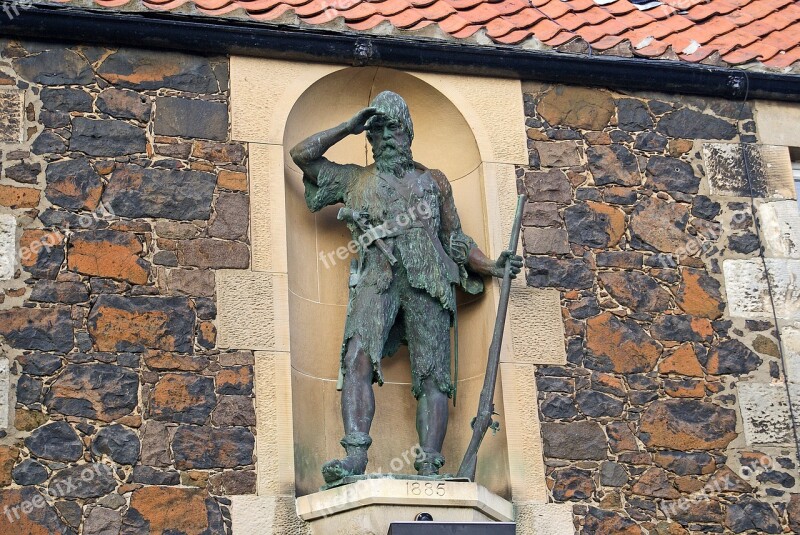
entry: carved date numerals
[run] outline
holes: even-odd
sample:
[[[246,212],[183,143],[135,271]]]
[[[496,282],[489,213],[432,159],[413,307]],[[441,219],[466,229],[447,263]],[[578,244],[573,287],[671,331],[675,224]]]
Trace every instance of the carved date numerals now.
[[[407,495],[412,496],[427,496],[431,497],[435,496],[442,497],[446,495],[446,487],[445,483],[441,483],[409,481],[407,484]]]

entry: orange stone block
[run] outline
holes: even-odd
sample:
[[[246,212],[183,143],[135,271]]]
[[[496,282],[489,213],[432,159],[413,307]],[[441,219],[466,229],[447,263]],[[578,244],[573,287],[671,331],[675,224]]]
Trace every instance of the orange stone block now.
[[[38,206],[41,193],[38,189],[11,186],[5,185],[0,185],[0,205],[12,208],[34,208]]]

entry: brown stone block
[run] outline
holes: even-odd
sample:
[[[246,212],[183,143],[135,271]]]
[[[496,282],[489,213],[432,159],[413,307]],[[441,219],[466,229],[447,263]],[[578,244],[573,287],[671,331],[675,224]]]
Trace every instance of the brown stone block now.
[[[243,471],[226,471],[212,475],[209,479],[209,491],[216,495],[243,495],[256,493],[256,473],[253,471]]]
[[[639,436],[642,441],[650,447],[661,447],[679,450],[707,450],[724,448],[739,435],[736,432],[736,411],[724,408],[712,403],[689,399],[659,400],[652,403],[642,415]]]
[[[537,107],[538,113],[552,126],[565,125],[588,130],[601,130],[608,125],[615,112],[615,106],[610,93],[601,90],[572,86],[556,86],[541,99]]]
[[[687,376],[696,377],[703,377],[704,373],[695,351],[693,344],[686,343],[681,345],[672,353],[663,360],[659,366],[659,373],[666,374],[674,373]]]
[[[155,419],[183,423],[203,424],[207,421],[216,403],[213,378],[186,373],[172,373],[164,375],[156,384],[150,394],[149,405],[149,416]]]
[[[138,402],[138,392],[139,382],[137,374],[129,369],[113,365],[100,363],[69,364],[53,383],[45,398],[45,404],[50,411],[66,415],[90,418],[108,422],[130,414],[135,409]]]
[[[608,434],[609,442],[612,451],[616,453],[627,451],[638,451],[638,445],[635,437],[628,424],[624,422],[612,422],[608,424],[606,429]]]
[[[220,143],[209,141],[198,140],[193,143],[192,157],[203,159],[217,163],[227,163],[240,164],[244,160],[246,153],[243,145],[235,143]]]
[[[0,516],[0,533],[34,535],[66,535],[76,533],[73,529],[63,522],[54,509],[36,488],[30,486],[21,488],[0,490],[0,506],[10,514]],[[27,514],[23,511],[30,510]]]
[[[676,293],[676,301],[683,311],[692,315],[708,318],[712,320],[717,319],[722,316],[725,308],[725,303],[722,295],[720,282],[703,270],[686,268],[681,270],[682,282]]]
[[[57,352],[65,353],[71,350],[74,344],[73,337],[73,329],[69,307],[63,306],[44,309],[18,308],[0,311],[0,335],[4,336],[8,344],[15,348]]]
[[[635,155],[622,144],[613,144],[606,146],[594,146],[587,149],[588,168],[594,179],[595,185],[600,186],[610,184],[615,184],[625,186],[639,186],[642,182],[642,175]]]
[[[195,315],[186,298],[133,297],[129,298],[115,295],[101,295],[94,304],[88,319],[88,329],[99,351],[143,351],[147,349],[157,349],[187,353],[191,351],[194,331]]]
[[[244,269],[248,267],[250,252],[248,246],[240,242],[211,239],[194,239],[196,240],[181,241],[178,245],[178,251],[179,261],[184,265],[206,268],[219,269],[227,268],[232,269]]]
[[[560,226],[562,222],[561,217],[558,212],[558,206],[554,203],[547,202],[541,203],[529,202],[525,204],[522,222],[523,226],[543,227],[556,226]]]
[[[231,468],[253,464],[253,455],[255,443],[255,438],[251,431],[243,427],[228,427],[214,428],[184,425],[179,427],[173,438],[172,447],[176,467],[181,470],[190,469]]]
[[[594,507],[589,507],[589,512],[585,519],[584,530],[588,533],[603,534],[626,535],[644,535],[642,529],[637,525],[635,521],[619,513],[615,512],[598,509]]]
[[[99,230],[75,233],[70,240],[68,250],[68,269],[87,275],[109,278],[127,281],[133,284],[146,284],[149,277],[150,263],[140,257],[143,251],[142,244],[135,234],[108,230]]]
[[[253,405],[254,399],[248,396],[221,396],[219,402],[212,415],[212,422],[218,426],[240,426],[251,427],[256,425],[256,419],[255,410]]]
[[[196,487],[205,489],[208,485],[209,471],[189,470],[181,472],[181,484],[187,486]]]
[[[167,280],[167,284],[170,292],[180,295],[184,295],[196,297],[213,297],[215,290],[215,278],[213,272],[209,270],[172,269],[168,271]]]
[[[84,159],[77,160],[64,160],[47,165],[47,187],[44,192],[47,197],[52,203],[70,210],[95,210],[103,192],[103,184],[97,171]],[[111,160],[100,165],[102,170],[110,172],[115,162]]]
[[[202,347],[208,349],[214,348],[216,344],[216,337],[217,333],[215,325],[212,321],[203,321],[198,324],[197,343]]]
[[[205,501],[206,492],[196,489],[172,487],[147,486],[136,490],[132,493],[130,505],[131,509],[139,514],[147,524],[149,533],[184,532],[182,533],[205,533],[209,528],[208,513]]]
[[[160,351],[147,350],[143,355],[145,364],[150,368],[154,370],[172,370],[197,372],[203,370],[208,366],[209,362],[207,357],[201,356],[185,355]]]
[[[544,453],[545,457],[576,460],[605,460],[607,456],[607,443],[606,436],[599,423],[586,421],[567,423],[555,423],[545,422],[541,424],[542,434],[544,441]]]
[[[253,370],[251,366],[237,366],[239,367],[228,368],[221,370],[217,373],[217,392],[222,394],[239,395],[251,395],[253,386]]]
[[[571,243],[596,248],[614,247],[625,233],[625,213],[621,210],[610,205],[592,201],[588,201],[568,207],[564,212],[565,222]]]
[[[217,185],[221,188],[233,191],[238,191],[247,192],[247,174],[242,172],[237,172],[225,170],[219,172]]]
[[[572,198],[572,187],[567,177],[564,172],[558,169],[553,169],[545,172],[541,171],[532,171],[525,173],[524,181],[529,199],[533,202],[555,202],[563,204],[569,203]]]
[[[681,494],[672,484],[669,480],[665,471],[659,468],[653,467],[644,472],[633,486],[631,490],[635,494],[659,498],[673,499],[677,499]]]
[[[239,240],[247,238],[250,208],[249,197],[246,195],[234,193],[222,192],[217,197],[214,207],[214,212],[209,222],[208,232],[209,236],[226,239]]]
[[[682,398],[703,398],[705,395],[705,384],[703,380],[687,379],[664,379],[664,385],[665,393],[671,397]]]
[[[662,252],[682,252],[685,256],[691,237],[685,231],[688,217],[689,206],[678,203],[669,203],[655,197],[651,197],[637,205],[631,217],[630,229],[633,237],[653,247]]]
[[[15,428],[21,431],[31,431],[39,427],[47,421],[47,417],[44,413],[40,411],[19,408],[16,409],[14,422]]]
[[[6,487],[12,484],[11,472],[19,456],[19,449],[13,446],[3,445],[5,446],[0,446],[0,487]]]
[[[38,206],[41,193],[40,190],[29,188],[4,185],[0,185],[0,205],[12,208],[34,208]]]
[[[620,319],[610,313],[606,312],[600,315],[587,320],[587,335],[586,346],[587,350],[586,363],[587,367],[601,371],[612,371],[620,373],[638,373],[652,371],[661,354],[661,346],[654,340],[637,324],[630,320]]]
[[[657,280],[650,276],[638,271],[616,271],[599,273],[599,277],[604,287],[614,299],[622,305],[628,307],[637,312],[657,312],[666,310],[669,306],[671,297],[668,291],[661,287]]]
[[[570,252],[567,233],[564,229],[540,228],[525,228],[523,232],[523,240],[525,252],[529,254],[566,254]]]

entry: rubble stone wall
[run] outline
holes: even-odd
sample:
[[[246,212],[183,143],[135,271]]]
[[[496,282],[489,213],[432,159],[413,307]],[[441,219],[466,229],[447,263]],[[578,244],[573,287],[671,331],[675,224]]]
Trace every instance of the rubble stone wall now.
[[[560,289],[569,365],[537,368],[537,382],[548,487],[553,502],[574,502],[575,528],[583,533],[667,534],[706,533],[781,533],[800,530],[797,453],[785,374],[777,328],[797,345],[795,267],[798,208],[786,148],[760,145],[751,103],[661,94],[623,94],[600,90],[527,83],[524,88],[531,165],[518,169],[518,186],[530,195],[524,230],[528,285]],[[790,368],[797,354],[788,356]]]
[[[0,362],[3,399],[0,465],[0,533],[223,533],[230,520],[225,495],[255,493],[253,354],[216,350],[214,269],[248,267],[247,145],[229,142],[228,59],[158,52],[3,41],[0,45],[0,101],[3,110],[0,248],[1,307],[0,320],[4,357]]]

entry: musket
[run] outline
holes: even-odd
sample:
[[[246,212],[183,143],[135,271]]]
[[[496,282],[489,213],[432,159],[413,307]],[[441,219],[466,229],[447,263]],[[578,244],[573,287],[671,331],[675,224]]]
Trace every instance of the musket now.
[[[511,256],[506,260],[493,336],[488,355],[487,368],[479,402],[477,415],[472,421],[472,427],[473,431],[471,439],[457,474],[457,478],[467,478],[471,481],[475,481],[478,451],[484,437],[490,427],[496,431],[499,427],[499,423],[493,420],[494,410],[494,397],[498,372],[505,323],[511,288]],[[515,255],[517,251],[523,210],[527,198],[524,194],[519,196],[508,249]]]
[[[391,250],[379,235],[380,227],[371,227],[367,224],[365,214],[348,208],[341,208],[337,215],[337,219],[345,222],[349,222],[354,224],[369,237],[369,241],[366,246],[374,242],[387,258],[391,265],[395,265],[397,261]]]

